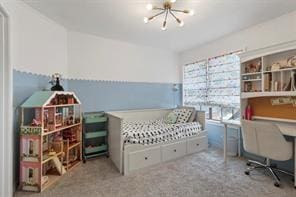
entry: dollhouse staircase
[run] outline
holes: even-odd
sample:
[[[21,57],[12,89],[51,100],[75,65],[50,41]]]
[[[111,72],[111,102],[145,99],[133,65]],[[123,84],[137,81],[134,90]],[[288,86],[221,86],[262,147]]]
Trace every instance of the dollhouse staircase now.
[[[55,164],[57,171],[62,175],[66,173],[66,169],[65,168],[62,164],[60,160],[56,155],[54,158],[53,156],[53,160],[52,158],[54,164]]]

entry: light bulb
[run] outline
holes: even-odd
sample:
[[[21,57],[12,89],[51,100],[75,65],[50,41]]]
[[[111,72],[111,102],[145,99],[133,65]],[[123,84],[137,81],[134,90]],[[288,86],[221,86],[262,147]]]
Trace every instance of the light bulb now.
[[[175,0],[170,0],[171,3],[175,3],[177,1]]]
[[[144,17],[143,21],[145,22],[143,23],[148,23],[149,21],[148,17]]]
[[[153,9],[153,5],[151,4],[147,4],[146,7],[147,10],[150,11]]]
[[[167,30],[166,26],[162,26],[161,29],[162,30],[164,31]]]
[[[196,13],[195,12],[194,10],[190,10],[188,14],[191,16],[192,16]]]
[[[184,21],[180,21],[179,26],[182,27],[184,26]]]

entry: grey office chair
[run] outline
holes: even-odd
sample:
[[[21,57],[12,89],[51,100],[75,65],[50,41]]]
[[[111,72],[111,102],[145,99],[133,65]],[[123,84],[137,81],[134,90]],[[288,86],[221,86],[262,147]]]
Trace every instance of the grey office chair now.
[[[249,159],[247,165],[250,166],[245,172],[246,175],[249,175],[252,170],[257,169],[266,169],[272,176],[275,181],[274,184],[276,187],[280,187],[280,180],[276,172],[281,172],[292,176],[294,175],[283,170],[278,169],[276,166],[270,165],[270,160],[284,161],[289,160],[293,157],[293,146],[292,142],[288,142],[284,137],[279,129],[275,124],[267,122],[250,121],[242,120],[242,131],[243,143],[244,149],[248,152],[265,158],[267,163],[262,163],[255,161]]]

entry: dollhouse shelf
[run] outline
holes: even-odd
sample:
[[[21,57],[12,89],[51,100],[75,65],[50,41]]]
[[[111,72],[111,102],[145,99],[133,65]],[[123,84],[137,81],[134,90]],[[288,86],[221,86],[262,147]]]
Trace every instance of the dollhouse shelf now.
[[[82,120],[80,107],[81,103],[77,97],[73,92],[53,91],[40,91],[35,93],[24,102],[21,106],[20,159],[20,189],[27,191],[42,191],[50,186],[60,179],[61,176],[74,167],[81,163],[82,157]]]
[[[82,123],[78,123],[71,125],[62,127],[58,127],[58,128],[52,131],[47,132],[43,132],[42,135],[43,136],[55,133],[60,131],[74,127],[82,125],[80,124]]]

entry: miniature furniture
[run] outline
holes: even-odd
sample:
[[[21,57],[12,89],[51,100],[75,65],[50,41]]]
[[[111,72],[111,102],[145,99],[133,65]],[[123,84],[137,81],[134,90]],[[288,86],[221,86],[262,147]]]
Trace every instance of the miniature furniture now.
[[[83,161],[85,162],[87,159],[97,157],[103,155],[109,156],[108,155],[108,140],[107,121],[107,117],[106,117],[104,112],[90,112],[88,113],[84,113],[83,116]]]
[[[81,142],[82,127],[80,102],[74,93],[70,92],[46,91],[40,91],[35,93],[24,102],[21,106],[20,156],[20,189],[27,191],[42,191],[58,180],[61,176],[81,162],[81,153],[82,149]]]
[[[295,60],[296,56],[296,41],[292,41],[260,49],[245,52],[239,55],[241,60],[241,121],[245,120],[245,110],[247,106],[250,106],[252,110],[252,121],[266,121],[273,122],[279,129],[283,135],[293,137],[294,139],[294,176],[296,176],[296,97],[296,64]],[[250,70],[251,65],[257,65],[258,70]],[[294,186],[296,189],[296,181],[294,181]],[[251,82],[251,86],[245,85]]]

